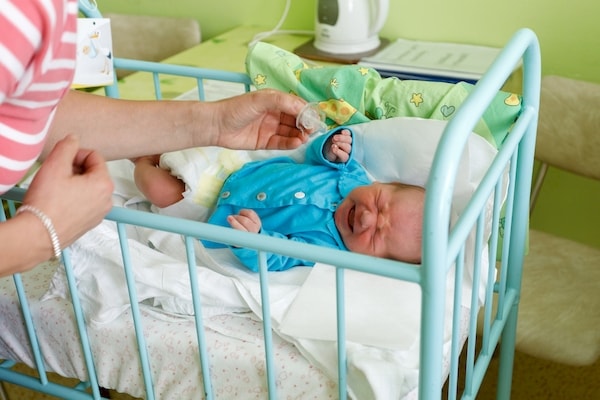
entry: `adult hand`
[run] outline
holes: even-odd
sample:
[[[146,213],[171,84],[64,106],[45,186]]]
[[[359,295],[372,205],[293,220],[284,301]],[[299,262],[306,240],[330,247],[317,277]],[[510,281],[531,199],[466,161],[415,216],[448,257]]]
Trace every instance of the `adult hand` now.
[[[297,96],[270,89],[263,89],[217,102],[218,110],[212,117],[219,119],[212,122],[217,129],[218,135],[216,142],[218,146],[240,149],[294,149],[307,141],[309,137],[296,127],[296,117],[307,102]]]
[[[79,149],[79,141],[73,136],[67,136],[56,144],[45,160],[28,188],[23,202],[35,207],[44,212],[52,221],[60,241],[61,247],[68,246],[90,229],[99,224],[110,209],[112,205],[113,184],[104,159],[96,151]]]

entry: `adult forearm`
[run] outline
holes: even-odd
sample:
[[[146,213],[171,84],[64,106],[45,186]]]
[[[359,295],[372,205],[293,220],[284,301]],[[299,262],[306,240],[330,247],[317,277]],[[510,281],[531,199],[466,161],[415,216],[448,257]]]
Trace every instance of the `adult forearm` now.
[[[48,152],[58,140],[70,133],[78,137],[82,148],[96,149],[107,159],[131,158],[144,155],[161,153],[189,147],[214,144],[215,140],[211,126],[211,105],[207,103],[170,101],[135,101],[117,100],[77,91],[72,91],[67,94],[58,107],[42,157],[46,156]],[[201,136],[198,132],[201,126],[206,129]]]
[[[47,231],[37,218],[36,216],[30,213],[23,213],[3,223],[0,232],[0,252],[2,255],[2,260],[0,263],[0,276],[4,276],[18,272],[23,272],[32,268],[38,264],[51,258],[53,254],[53,250],[51,241]],[[15,238],[26,238],[29,240],[12,240]]]
[[[98,150],[107,160],[142,156],[201,146],[219,146],[237,149],[293,149],[309,140],[296,126],[296,117],[306,102],[296,96],[278,91],[266,89],[215,102],[183,101],[133,101],[119,100],[82,92],[72,91],[67,94],[58,107],[42,157],[65,135],[72,134],[79,138],[82,148]]]

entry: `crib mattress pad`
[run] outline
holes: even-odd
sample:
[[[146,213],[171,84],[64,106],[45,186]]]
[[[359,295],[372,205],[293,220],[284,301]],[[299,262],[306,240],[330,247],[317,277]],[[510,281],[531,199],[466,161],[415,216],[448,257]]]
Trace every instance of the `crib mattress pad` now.
[[[236,315],[221,315],[210,317],[207,323],[211,327],[206,329],[207,348],[209,353],[215,398],[263,399],[267,395],[262,324],[252,313]],[[161,399],[196,399],[202,391],[200,368],[197,352],[197,340],[193,321],[166,315],[151,307],[142,306],[143,322],[150,351],[154,382],[158,391],[155,396]],[[61,298],[38,301],[46,292],[57,265],[50,262],[22,275],[44,354],[44,361],[49,371],[68,377],[87,380],[86,370],[82,360],[78,336],[73,320],[71,303]],[[131,315],[128,311],[105,326],[90,326],[87,331],[96,356],[95,365],[100,386],[138,397],[144,397]],[[335,399],[338,395],[337,383],[319,368],[309,362],[292,342],[274,335],[274,363],[278,366],[277,381],[278,394],[283,397],[325,399]],[[0,358],[12,359],[33,367],[34,363],[21,317],[15,290],[11,278],[1,278],[0,283],[0,308],[3,318],[3,331],[0,337]],[[449,347],[445,347],[444,368],[446,374],[449,368]],[[466,333],[468,310],[464,309],[461,330]],[[414,386],[403,398],[412,399],[418,396]],[[417,358],[418,348],[407,353]]]
[[[265,380],[264,347],[261,322],[249,314],[211,316],[209,323],[214,329],[206,329],[206,335],[216,398],[262,399],[268,394]],[[151,361],[156,387],[161,391],[154,394],[161,399],[194,399],[202,392],[195,326],[191,320],[170,317],[148,307],[141,307],[148,345],[151,350]],[[45,356],[44,360],[49,370],[64,376],[86,380],[86,371],[82,361],[78,336],[73,321],[71,302],[60,298],[39,301],[46,291],[57,266],[55,263],[46,263],[22,275]],[[128,311],[106,326],[89,327],[88,332],[96,357],[96,366],[100,385],[137,397],[144,397],[132,321]],[[279,390],[282,396],[287,393],[304,398],[332,399],[337,397],[337,384],[306,360],[292,344],[274,336],[275,364],[283,367],[277,377]],[[34,365],[11,277],[0,279],[0,307],[3,328],[0,337],[0,358],[20,361],[30,366]]]

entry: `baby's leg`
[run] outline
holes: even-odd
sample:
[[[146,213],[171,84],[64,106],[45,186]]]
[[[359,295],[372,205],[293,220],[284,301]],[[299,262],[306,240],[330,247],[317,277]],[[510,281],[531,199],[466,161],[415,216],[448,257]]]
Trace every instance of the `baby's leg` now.
[[[134,160],[135,165],[134,174],[134,180],[138,188],[153,205],[162,208],[167,207],[179,201],[183,198],[183,193],[185,190],[185,183],[175,176],[171,175],[170,171],[160,168],[158,164],[160,157],[159,155],[152,156],[140,157]]]

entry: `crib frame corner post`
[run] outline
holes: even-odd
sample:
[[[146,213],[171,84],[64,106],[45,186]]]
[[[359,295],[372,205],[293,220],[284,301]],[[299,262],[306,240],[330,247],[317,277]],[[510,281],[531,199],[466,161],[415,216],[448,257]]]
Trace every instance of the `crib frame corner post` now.
[[[530,209],[530,199],[537,128],[538,113],[540,101],[541,73],[541,58],[539,42],[534,32],[529,29],[525,28],[515,33],[515,40],[519,40],[523,45],[523,104],[524,112],[522,118],[528,118],[526,131],[519,145],[517,157],[518,169],[515,181],[515,191],[514,198],[520,200],[515,202],[511,220],[513,232],[510,237],[510,250],[508,262],[507,288],[516,292],[516,299],[509,313],[501,339],[497,393],[496,398],[509,400],[511,396],[512,380],[518,316],[518,309],[521,292],[522,270],[526,244]]]

